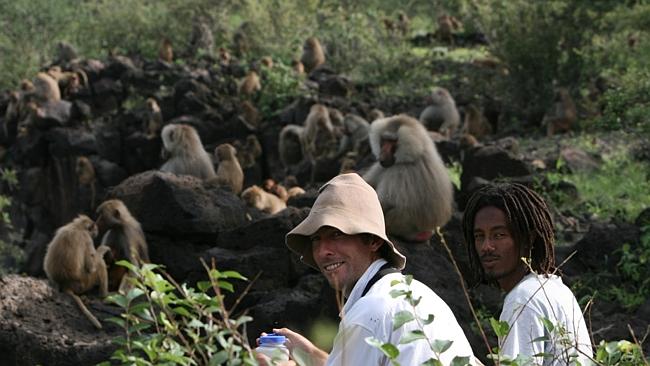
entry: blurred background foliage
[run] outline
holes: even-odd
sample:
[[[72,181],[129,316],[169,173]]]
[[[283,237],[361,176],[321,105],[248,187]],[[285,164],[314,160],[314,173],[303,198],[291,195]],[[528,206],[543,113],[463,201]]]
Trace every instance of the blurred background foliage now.
[[[568,86],[578,105],[599,112],[581,123],[584,129],[618,129],[622,127],[648,131],[647,123],[650,89],[648,74],[650,59],[650,2],[646,0],[552,0],[540,2],[521,0],[449,0],[427,1],[364,0],[358,1],[306,0],[298,2],[275,0],[260,1],[210,0],[114,0],[110,1],[48,0],[0,0],[0,88],[16,88],[21,78],[28,78],[52,60],[56,43],[63,40],[75,45],[83,57],[103,59],[110,52],[155,58],[160,40],[164,37],[171,39],[175,50],[187,49],[194,22],[201,16],[213,30],[215,46],[233,49],[233,34],[244,34],[249,44],[244,61],[270,55],[277,61],[289,66],[291,60],[300,56],[302,42],[310,35],[318,35],[325,47],[329,65],[338,72],[348,74],[356,83],[377,86],[382,94],[400,96],[425,93],[438,82],[449,79],[450,75],[435,75],[426,66],[436,57],[429,47],[423,51],[406,40],[436,32],[437,17],[443,14],[453,15],[464,23],[460,33],[481,32],[489,42],[486,52],[502,62],[509,72],[490,86],[490,91],[501,102],[504,120],[537,126],[552,100],[554,86]],[[411,18],[411,29],[405,36],[387,32],[382,19],[395,19],[400,10]],[[602,88],[596,101],[593,96],[598,87]]]

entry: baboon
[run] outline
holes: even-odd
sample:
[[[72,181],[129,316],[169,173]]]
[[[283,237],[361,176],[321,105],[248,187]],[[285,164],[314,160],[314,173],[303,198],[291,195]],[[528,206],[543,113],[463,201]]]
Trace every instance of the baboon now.
[[[576,120],[577,114],[576,107],[571,97],[567,88],[561,87],[556,89],[555,93],[553,109],[543,117],[543,125],[546,125],[547,131],[547,136],[551,136],[557,133],[568,132]]]
[[[372,151],[377,160],[363,177],[376,190],[384,212],[387,234],[410,241],[427,241],[436,227],[444,225],[450,218],[452,213],[453,195],[452,184],[445,167],[434,145],[423,126],[416,120],[406,115],[399,115],[375,121],[370,127],[369,138]]]
[[[343,134],[343,126],[344,116],[342,112],[336,108],[330,107],[328,110],[330,118],[335,134],[337,137],[341,137]]]
[[[239,92],[241,95],[248,96],[260,91],[261,89],[260,79],[256,71],[251,70],[241,82],[239,86]]]
[[[385,117],[384,113],[380,110],[376,108],[373,108],[368,114],[368,119],[371,123],[376,120],[381,119]]]
[[[394,34],[396,28],[395,23],[392,19],[384,17],[382,20],[384,27],[386,30],[388,34]]]
[[[262,152],[262,147],[258,139],[255,135],[248,135],[244,144],[243,144],[238,140],[234,141],[233,144],[237,152],[237,159],[242,169],[246,169],[255,166],[257,159],[261,156]]]
[[[100,232],[105,232],[102,238],[101,245],[109,247],[111,252],[109,263],[110,267],[108,275],[108,284],[111,289],[118,289],[122,294],[129,286],[126,275],[128,270],[124,267],[113,264],[120,260],[126,260],[134,265],[139,266],[149,262],[148,246],[139,222],[133,217],[128,209],[121,200],[116,199],[112,199],[104,202],[96,209],[97,217],[96,223]]]
[[[65,64],[77,59],[78,57],[78,53],[76,49],[70,43],[63,41],[57,42],[55,62],[57,64]]]
[[[260,61],[262,65],[270,69],[274,66],[273,59],[272,60],[271,56],[263,56]]]
[[[202,16],[199,16],[194,19],[192,29],[191,37],[189,42],[188,53],[187,51],[189,57],[195,57],[201,53],[206,53],[211,55],[214,47],[214,37],[208,19]]]
[[[168,63],[172,63],[173,61],[173,50],[171,41],[167,38],[163,38],[160,44],[159,49],[158,55],[160,60],[165,62]]]
[[[459,139],[460,155],[460,159],[461,163],[464,162],[468,151],[473,148],[480,145],[479,141],[472,135],[467,133],[463,133]]]
[[[492,134],[492,127],[487,119],[484,115],[479,108],[474,105],[470,104],[465,109],[465,115],[464,124],[462,130],[463,134],[469,134],[478,139],[482,139],[486,136]]]
[[[335,157],[338,150],[338,143],[332,123],[330,119],[328,108],[321,104],[315,104],[310,107],[310,112],[304,123],[303,145],[305,154],[313,166],[317,160]]]
[[[39,72],[35,78],[33,83],[34,89],[31,94],[33,95],[36,102],[39,103],[46,103],[52,101],[57,101],[61,100],[61,95],[59,87],[57,82],[52,76],[48,74],[43,72]]]
[[[221,47],[218,50],[219,58],[221,65],[222,65],[226,66],[230,64],[231,59],[231,55],[230,54],[225,48]]]
[[[162,129],[161,135],[163,143],[163,157],[169,154],[169,159],[163,165],[160,170],[164,172],[170,172],[179,175],[192,175],[202,179],[210,179],[216,176],[212,162],[209,155],[204,149],[199,136],[196,130],[192,126],[183,124],[169,124]]]
[[[355,173],[357,172],[356,168],[358,156],[355,152],[349,152],[342,158],[341,162],[340,171],[339,169],[339,174]]]
[[[163,118],[161,110],[157,102],[154,98],[147,98],[146,103],[146,110],[145,119],[142,127],[146,134],[149,139],[154,138],[158,136],[162,128]]]
[[[303,51],[301,61],[304,66],[305,72],[309,73],[325,62],[325,56],[321,45],[318,39],[314,37],[309,37],[304,43],[303,47]]]
[[[227,143],[221,144],[216,147],[214,153],[219,165],[216,174],[216,180],[218,183],[229,187],[233,193],[238,194],[242,191],[244,178],[244,174],[239,162],[236,157],[237,150],[230,144]]]
[[[368,133],[370,125],[367,121],[356,115],[348,114],[344,117],[343,124],[343,134],[339,146],[338,155],[341,156],[350,151],[358,152],[360,143],[368,138]]]
[[[295,196],[297,196],[302,195],[306,193],[304,189],[298,186],[293,186],[295,187],[290,187],[287,191],[287,200]]]
[[[410,28],[410,19],[403,11],[399,11],[397,19],[398,18],[396,27],[402,36],[406,36],[409,34]]]
[[[96,191],[95,185],[96,181],[96,175],[95,170],[91,162],[86,156],[80,156],[77,158],[75,170],[78,178],[78,183],[83,186],[88,186],[91,191],[91,209],[94,209],[94,206]]]
[[[297,59],[293,59],[291,65],[294,72],[300,75],[305,73],[305,69],[303,63],[299,60]]]
[[[251,206],[271,214],[274,214],[286,208],[286,203],[275,195],[264,191],[263,189],[256,185],[249,187],[242,192],[241,197],[247,205]]]
[[[263,181],[262,187],[266,192],[271,193],[279,197],[282,201],[286,203],[289,197],[286,188],[274,180],[270,178]]]
[[[63,90],[63,95],[68,96],[76,94],[82,87],[88,85],[88,79],[86,73],[81,69],[76,69],[73,71],[63,71],[60,66],[52,66],[47,70],[47,74],[53,78],[57,83],[59,87],[59,90]]]
[[[78,295],[86,292],[99,285],[100,296],[105,297],[108,293],[108,278],[106,265],[103,258],[104,254],[111,249],[106,246],[101,246],[95,250],[93,239],[97,234],[97,227],[91,219],[84,215],[80,215],[71,222],[61,227],[57,230],[53,239],[48,245],[43,264],[43,268],[51,283],[72,297],[81,311],[97,329],[101,329],[102,325],[97,319],[86,307]]]
[[[425,100],[430,104],[421,112],[419,119],[422,124],[429,130],[439,132],[448,138],[460,127],[460,116],[453,98],[447,89],[440,87],[436,87],[431,94]]]
[[[462,26],[461,22],[456,18],[447,14],[444,14],[437,17],[438,29],[436,33],[437,38],[448,43],[453,44],[454,40],[453,35],[455,31],[459,30]]]
[[[241,115],[242,118],[247,127],[248,127],[252,130],[256,130],[259,126],[260,118],[260,114],[256,107],[248,100],[245,100],[240,103]]]
[[[289,124],[282,129],[279,135],[279,141],[278,145],[279,151],[279,158],[285,168],[300,163],[304,157],[303,136],[305,127],[297,125]]]

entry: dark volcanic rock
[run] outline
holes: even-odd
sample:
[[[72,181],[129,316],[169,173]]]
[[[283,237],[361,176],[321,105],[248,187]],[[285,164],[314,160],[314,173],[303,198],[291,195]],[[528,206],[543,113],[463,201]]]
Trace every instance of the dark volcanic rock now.
[[[216,238],[220,232],[246,224],[244,204],[239,198],[230,192],[218,188],[206,189],[200,179],[190,176],[177,176],[173,174],[156,171],[148,171],[129,178],[113,189],[110,194],[112,198],[118,198],[124,201],[132,213],[140,222],[145,232],[163,232],[171,236],[192,235]]]

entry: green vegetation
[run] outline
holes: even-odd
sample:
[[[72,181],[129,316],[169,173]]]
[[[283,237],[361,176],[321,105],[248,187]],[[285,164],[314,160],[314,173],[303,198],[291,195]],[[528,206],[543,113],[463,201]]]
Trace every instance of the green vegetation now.
[[[8,211],[12,202],[10,197],[0,193],[0,233],[4,233],[0,238],[0,278],[4,273],[15,272],[20,266],[24,258],[24,251],[11,243],[17,235],[14,230]],[[18,182],[15,170],[7,168],[5,169],[0,168],[0,184],[4,183],[11,189],[16,189]]]
[[[107,297],[108,301],[120,307],[123,311],[122,316],[108,320],[124,328],[124,336],[113,340],[119,346],[110,359],[123,365],[256,365],[247,337],[243,334],[243,326],[252,319],[245,315],[234,317],[232,308],[226,309],[222,289],[232,293],[235,289],[229,281],[233,279],[247,280],[235,271],[218,271],[214,266],[210,269],[204,264],[210,280],[197,283],[198,290],[183,284],[179,285],[157,265],[145,264],[142,268],[138,268],[125,261],[120,261],[119,264],[128,268],[134,274],[130,279],[132,287],[125,296],[118,293]],[[107,361],[99,365],[114,365]]]

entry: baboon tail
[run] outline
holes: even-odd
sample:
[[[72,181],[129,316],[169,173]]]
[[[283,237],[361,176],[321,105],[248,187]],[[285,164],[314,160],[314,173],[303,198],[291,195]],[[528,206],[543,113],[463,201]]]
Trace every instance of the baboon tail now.
[[[84,304],[79,296],[75,294],[72,290],[68,289],[68,290],[64,291],[71,296],[75,301],[80,310],[97,329],[102,329],[102,325],[101,324],[98,320],[87,308]]]

